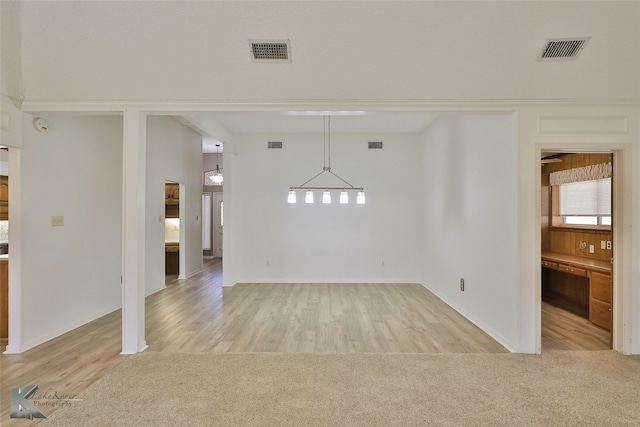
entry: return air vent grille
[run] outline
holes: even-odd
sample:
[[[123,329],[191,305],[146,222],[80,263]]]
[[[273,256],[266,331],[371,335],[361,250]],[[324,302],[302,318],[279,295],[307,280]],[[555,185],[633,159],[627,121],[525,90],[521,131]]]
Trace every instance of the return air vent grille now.
[[[269,141],[268,144],[268,149],[282,149],[283,145],[284,144],[280,141]]]
[[[552,39],[548,40],[539,57],[538,60],[557,60],[576,59],[579,55],[590,38],[576,38],[574,39]]]
[[[249,40],[253,62],[291,62],[290,49],[290,45],[289,40]]]
[[[369,142],[368,143],[368,149],[382,149],[383,147],[383,142],[381,141],[371,141]]]

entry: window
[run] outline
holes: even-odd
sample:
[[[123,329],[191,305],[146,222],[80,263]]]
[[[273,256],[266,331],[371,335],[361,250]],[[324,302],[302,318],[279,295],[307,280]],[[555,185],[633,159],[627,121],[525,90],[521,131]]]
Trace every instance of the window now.
[[[564,225],[591,226],[611,226],[611,178],[567,183],[559,185],[559,213],[562,218]]]

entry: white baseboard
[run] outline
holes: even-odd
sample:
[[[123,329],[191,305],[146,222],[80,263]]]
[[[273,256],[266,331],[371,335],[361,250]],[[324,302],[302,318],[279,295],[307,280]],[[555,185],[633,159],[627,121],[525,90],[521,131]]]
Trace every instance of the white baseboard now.
[[[24,343],[17,348],[11,345],[12,353],[20,353],[24,352],[73,330],[108,314],[120,309],[122,305],[118,304],[117,306],[105,309],[77,321],[67,326],[45,334]],[[7,347],[7,351],[9,351],[9,347]]]
[[[485,332],[512,353],[517,353],[517,348],[514,344],[492,328],[476,319],[471,315],[458,307],[452,302],[448,300],[433,289],[423,283],[421,285],[432,293],[449,306],[476,326]]]

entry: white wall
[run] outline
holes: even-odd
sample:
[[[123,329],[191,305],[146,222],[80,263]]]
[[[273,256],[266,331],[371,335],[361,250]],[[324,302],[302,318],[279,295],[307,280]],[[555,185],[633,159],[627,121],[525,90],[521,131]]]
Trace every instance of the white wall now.
[[[18,177],[21,187],[21,223],[11,226],[20,226],[22,235],[20,252],[21,262],[20,304],[22,308],[20,344],[14,343],[15,336],[10,335],[10,347],[25,350],[119,308],[121,304],[122,210],[122,116],[89,116],[43,115],[50,122],[50,130],[44,134],[36,131],[31,125],[33,116],[25,114],[24,138]],[[51,227],[52,215],[64,216],[64,227]],[[12,285],[11,290],[19,289]]]
[[[165,230],[164,214],[165,210],[165,181],[177,182],[181,184],[181,212],[180,232],[184,236],[180,250],[182,258],[180,276],[188,277],[202,270],[201,198],[202,190],[202,136],[172,118],[164,116],[147,116],[147,144],[146,243],[146,295],[156,292],[165,288],[164,256]]]
[[[19,99],[23,96],[22,73],[22,19],[21,12],[22,6],[21,2],[3,1],[0,4],[0,92],[15,99]]]
[[[518,270],[517,245],[517,159],[518,147],[517,120],[515,115],[452,115],[440,116],[425,132],[422,138],[423,202],[422,233],[422,282],[430,290],[510,349],[515,351],[517,340],[517,274]],[[465,292],[459,290],[459,278],[465,278]]]
[[[356,205],[354,192],[348,205],[337,204],[338,192],[333,192],[333,204],[324,205],[318,201],[320,193],[316,193],[317,202],[311,206],[303,203],[303,194],[298,193],[298,204],[287,204],[288,187],[299,185],[321,171],[323,166],[322,133],[310,135],[236,135],[233,146],[233,175],[225,189],[225,201],[229,190],[234,200],[232,213],[225,211],[225,229],[229,215],[233,216],[234,244],[233,251],[235,280],[242,282],[419,282],[420,177],[419,168],[420,143],[416,135],[332,135],[332,170],[355,186],[366,188],[367,204]],[[266,147],[269,140],[283,140],[283,149],[269,151]],[[367,150],[367,141],[384,141],[384,150]],[[338,180],[320,179],[310,184],[341,186]],[[230,247],[225,240],[225,258]]]

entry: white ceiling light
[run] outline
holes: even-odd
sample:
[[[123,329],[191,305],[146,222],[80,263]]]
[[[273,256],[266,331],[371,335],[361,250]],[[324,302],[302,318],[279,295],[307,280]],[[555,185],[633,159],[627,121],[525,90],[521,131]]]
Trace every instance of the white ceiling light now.
[[[323,155],[323,170],[299,186],[293,186],[289,188],[288,203],[296,203],[296,198],[295,194],[296,190],[301,190],[305,191],[305,203],[313,203],[313,191],[323,191],[322,204],[331,204],[331,195],[330,190],[337,190],[341,191],[339,200],[340,204],[348,204],[348,191],[357,191],[357,195],[356,200],[357,204],[365,204],[365,197],[364,188],[360,187],[355,187],[351,184],[336,174],[331,169],[331,116],[324,116],[323,141],[323,145],[326,151]],[[308,186],[309,183],[325,173],[329,174],[341,181],[345,185],[331,187],[327,186],[322,187]]]
[[[216,144],[216,169],[205,173],[205,185],[222,185],[223,181],[223,175],[222,171],[219,167],[218,159],[219,153],[218,151],[220,144]]]

